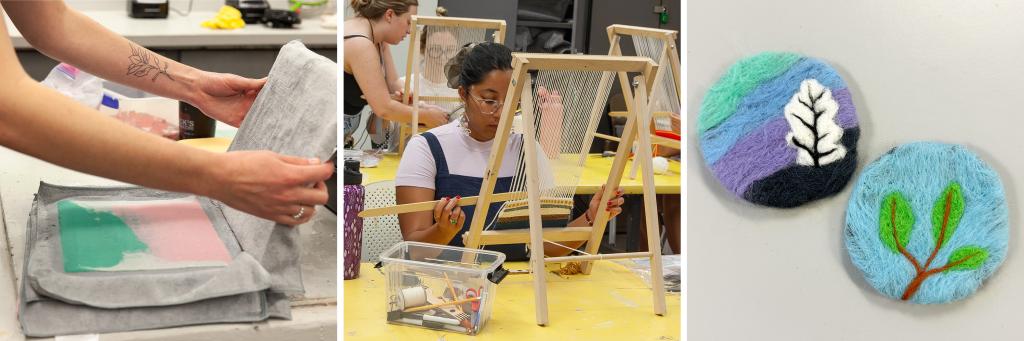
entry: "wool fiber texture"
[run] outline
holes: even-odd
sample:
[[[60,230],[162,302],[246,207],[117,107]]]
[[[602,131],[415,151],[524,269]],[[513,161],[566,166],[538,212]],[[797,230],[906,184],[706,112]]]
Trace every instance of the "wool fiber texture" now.
[[[788,208],[833,195],[843,189],[856,168],[856,146],[860,131],[855,109],[849,88],[836,71],[823,61],[790,53],[766,52],[738,61],[707,92],[703,100],[697,122],[701,151],[705,162],[722,185],[739,198],[759,205]]]
[[[1009,235],[1008,210],[1003,188],[997,173],[964,146],[931,142],[917,142],[896,147],[866,168],[854,187],[847,211],[844,241],[853,264],[863,273],[865,280],[881,294],[894,299],[923,304],[945,303],[963,299],[974,293],[987,277],[993,274],[1005,258]]]

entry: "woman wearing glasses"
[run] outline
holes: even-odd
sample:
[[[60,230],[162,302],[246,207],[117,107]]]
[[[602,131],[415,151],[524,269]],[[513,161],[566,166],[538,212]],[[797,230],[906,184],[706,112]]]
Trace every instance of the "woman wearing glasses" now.
[[[478,195],[481,187],[499,122],[500,114],[511,80],[511,51],[505,46],[494,43],[482,43],[463,48],[456,56],[447,72],[450,86],[457,89],[465,108],[462,118],[457,121],[432,129],[410,139],[398,169],[395,181],[397,203],[401,204],[439,200],[433,211],[409,213],[398,216],[404,240],[425,242],[455,246],[464,246],[462,236],[468,229],[468,222],[472,220],[474,207],[459,208],[455,202],[462,197]],[[512,133],[508,142],[494,192],[505,192],[509,190],[523,143],[523,135]],[[539,99],[544,116],[557,117],[549,110],[560,110],[560,99],[555,92],[538,89]],[[572,218],[567,226],[588,226],[595,217],[600,198],[595,196],[586,210]],[[506,253],[509,260],[522,260],[527,256],[523,245],[501,245],[487,248]],[[623,201],[620,189],[609,201],[610,218],[620,213]],[[545,253],[552,256],[563,255],[569,250],[550,244],[545,244]],[[495,218],[499,205],[495,203],[488,211],[486,226]],[[569,243],[564,245],[574,248],[580,247],[584,242]]]
[[[409,32],[411,16],[417,10],[418,0],[351,0],[351,6],[356,16],[345,22],[344,50],[344,82],[343,111],[345,119],[345,134],[347,138],[359,124],[361,111],[368,104],[375,114],[386,120],[411,123],[413,108],[401,102],[401,86],[390,51],[383,44],[395,45],[402,41]],[[419,123],[428,127],[435,127],[448,122],[447,113],[436,108],[424,108],[419,111]]]

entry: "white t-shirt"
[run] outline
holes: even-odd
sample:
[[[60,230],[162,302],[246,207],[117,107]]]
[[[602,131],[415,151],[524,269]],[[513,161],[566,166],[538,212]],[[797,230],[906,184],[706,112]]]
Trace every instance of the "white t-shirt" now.
[[[437,138],[445,157],[450,174],[482,178],[487,168],[494,140],[484,142],[478,141],[464,133],[458,121],[428,130]],[[411,186],[424,188],[435,189],[435,180],[437,173],[435,161],[425,137],[417,135],[411,138],[407,145],[397,170],[395,186]],[[511,134],[498,176],[506,177],[515,175],[515,169],[520,156],[520,146],[522,139],[516,134]]]

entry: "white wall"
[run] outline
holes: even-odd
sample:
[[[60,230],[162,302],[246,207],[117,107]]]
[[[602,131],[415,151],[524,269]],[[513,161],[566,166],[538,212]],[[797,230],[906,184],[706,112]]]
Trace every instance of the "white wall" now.
[[[687,164],[688,242],[688,337],[693,340],[1020,340],[1024,333],[1022,319],[1024,268],[1020,227],[1024,164],[1020,140],[1024,67],[1024,1],[980,1],[930,0],[902,1],[718,0],[690,2],[688,22],[688,125],[693,133],[703,93],[739,58],[767,50],[790,50],[829,61],[850,85],[862,124],[858,172],[893,146],[915,140],[939,140],[968,145],[1001,175],[1010,209],[1011,239],[1006,261],[975,295],[957,303],[933,306],[915,306],[888,299],[875,292],[849,260],[842,237],[845,210],[854,179],[839,195],[797,209],[762,209],[735,199],[718,183],[702,161],[696,134],[689,134]]]

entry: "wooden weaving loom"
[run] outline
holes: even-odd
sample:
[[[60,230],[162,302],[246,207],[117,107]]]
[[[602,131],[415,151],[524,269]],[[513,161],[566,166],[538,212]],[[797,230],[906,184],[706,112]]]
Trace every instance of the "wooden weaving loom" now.
[[[678,35],[678,31],[615,24],[608,26],[606,30],[610,44],[609,55],[614,56],[623,56],[622,45],[626,38],[631,41],[636,55],[650,58],[663,67],[659,68],[655,75],[648,79],[649,99],[648,107],[651,111],[654,124],[659,130],[671,130],[671,115],[678,115],[681,109],[680,62],[676,42]],[[681,141],[652,134],[652,142],[657,145],[680,150]],[[630,178],[635,178],[638,165],[634,164],[630,174]],[[611,112],[610,116],[621,116],[622,112]]]
[[[645,81],[657,72],[658,66],[648,57],[535,54],[517,54],[513,55],[512,83],[505,99],[486,173],[479,196],[462,198],[457,204],[461,206],[476,205],[475,212],[465,241],[468,248],[478,248],[488,245],[525,243],[529,245],[531,270],[535,294],[536,320],[539,325],[549,324],[544,263],[580,261],[584,275],[592,270],[592,261],[628,258],[649,258],[651,266],[653,308],[656,314],[664,315],[666,311],[653,170],[651,159],[651,134],[637,134],[638,131],[649,131],[651,122],[647,92],[650,83]],[[646,220],[648,252],[597,254],[608,221],[607,200],[601,200],[591,226],[545,226],[544,222],[561,216],[566,223],[571,217],[572,199],[604,109],[615,76],[617,76],[626,102],[626,125],[604,190],[596,195],[609,199],[623,177],[631,146],[635,143],[639,146],[636,159],[642,171],[644,214]],[[518,103],[523,115],[523,145],[510,192],[494,193],[498,170],[502,168],[503,156],[512,137],[512,124]],[[587,241],[584,256],[544,257],[544,242],[557,243],[569,241]],[[437,200],[361,212],[360,217],[432,210]],[[490,203],[502,203],[495,223],[525,221],[529,228],[492,230],[485,225]],[[561,110],[551,110],[538,100],[537,91],[540,87],[561,92],[563,101]],[[636,87],[631,86],[630,74],[636,75]]]
[[[430,104],[439,106],[444,109],[450,111],[456,108],[461,101],[456,90],[452,89],[450,94],[438,94],[422,95],[426,91],[420,81],[412,82],[414,78],[427,75],[444,75],[444,65],[447,59],[454,57],[459,48],[468,43],[478,43],[488,41],[503,43],[506,29],[506,24],[504,20],[493,20],[451,17],[430,17],[413,15],[411,21],[410,45],[408,53],[404,91],[405,96],[412,96],[411,102],[406,103],[413,106],[412,124],[401,124],[399,147],[399,154],[404,153],[404,149],[409,137],[418,133],[419,129],[419,105],[421,101]],[[424,63],[424,70],[420,70],[420,62],[426,59],[421,51],[422,46],[429,53],[431,49],[453,52],[444,55],[438,63]],[[420,45],[420,35],[428,36],[441,33],[451,34],[433,45],[428,39],[426,47]]]

